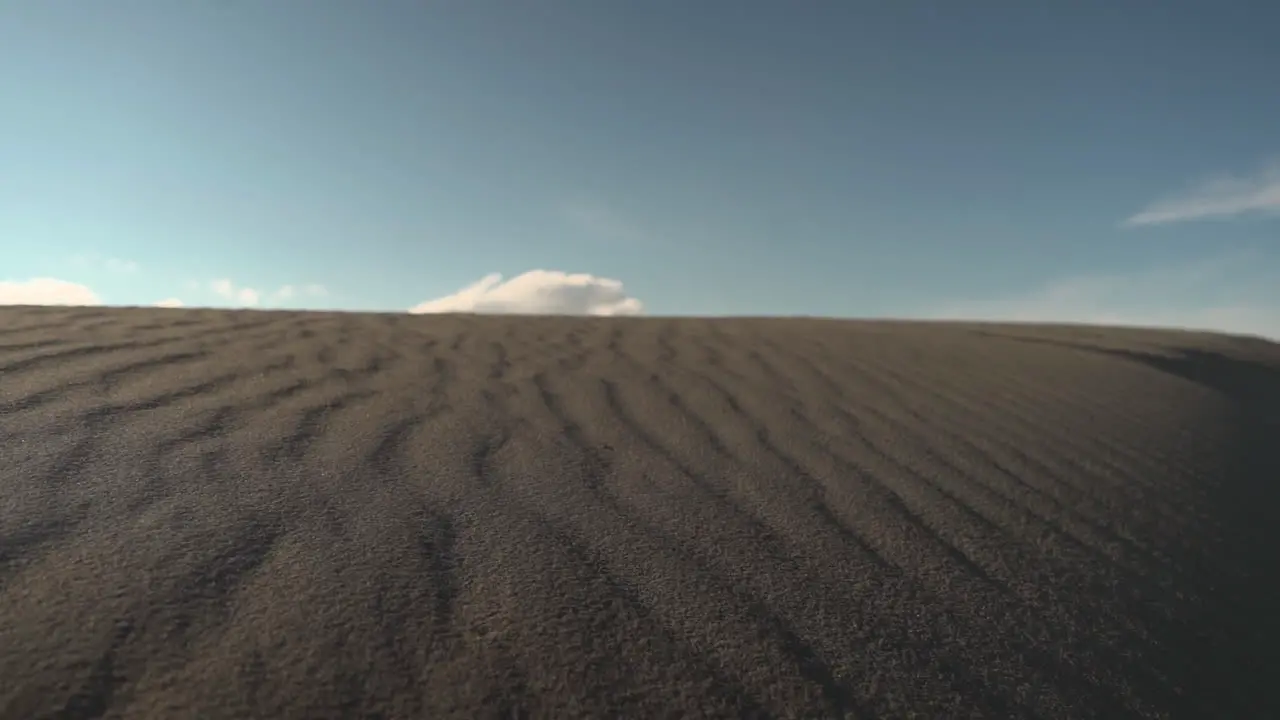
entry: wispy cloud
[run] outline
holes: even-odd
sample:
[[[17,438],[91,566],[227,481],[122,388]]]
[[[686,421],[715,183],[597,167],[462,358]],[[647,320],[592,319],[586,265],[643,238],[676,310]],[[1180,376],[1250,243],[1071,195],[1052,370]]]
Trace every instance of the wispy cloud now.
[[[268,296],[273,299],[278,300],[287,300],[300,297],[322,297],[327,296],[328,291],[325,286],[317,284],[298,285],[286,285],[282,286]]]
[[[228,279],[219,279],[211,282],[210,287],[215,294],[242,306],[253,307],[259,304],[261,297],[261,293],[253,288],[238,286]]]
[[[1156,266],[1128,273],[1063,277],[1022,294],[952,302],[924,313],[926,317],[941,319],[1028,322],[1057,322],[1205,330],[1280,339],[1280,279],[1251,269],[1248,256],[1234,256],[1178,265]]]
[[[104,257],[95,253],[86,253],[71,256],[70,261],[72,265],[81,268],[88,268],[101,269],[113,273],[124,274],[137,272],[141,267],[136,261],[114,257]]]
[[[1273,162],[1252,177],[1222,176],[1213,178],[1180,194],[1170,196],[1154,202],[1124,221],[1124,226],[1138,226],[1211,219],[1223,219],[1255,214],[1280,214],[1280,162]]]
[[[451,295],[421,303],[409,309],[412,314],[445,313],[583,315],[638,315],[644,311],[641,301],[627,295],[621,281],[584,274],[571,274],[558,271],[532,270],[505,281],[500,274],[491,274]]]
[[[0,305],[47,305],[70,306],[89,306],[101,304],[101,300],[95,292],[86,285],[53,278],[43,277],[20,281],[0,281]]]
[[[296,285],[286,284],[273,291],[264,291],[250,287],[238,285],[229,279],[218,279],[209,283],[209,288],[217,295],[241,307],[277,306],[306,297],[322,297],[328,295],[328,290],[322,285],[316,284]]]

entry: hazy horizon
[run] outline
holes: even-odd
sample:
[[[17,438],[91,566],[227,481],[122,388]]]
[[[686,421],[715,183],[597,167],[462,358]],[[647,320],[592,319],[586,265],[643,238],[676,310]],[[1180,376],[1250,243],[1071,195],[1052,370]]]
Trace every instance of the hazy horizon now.
[[[350,4],[336,0],[184,4],[129,0],[107,6],[54,0],[10,4],[0,14],[0,302],[448,312],[1015,320],[1181,327],[1280,337],[1280,142],[1280,96],[1268,91],[1280,54],[1271,35],[1280,11],[1253,3],[1164,3],[1157,18],[1141,7],[1087,2],[1044,8],[999,2],[800,6],[761,2],[584,1]]]

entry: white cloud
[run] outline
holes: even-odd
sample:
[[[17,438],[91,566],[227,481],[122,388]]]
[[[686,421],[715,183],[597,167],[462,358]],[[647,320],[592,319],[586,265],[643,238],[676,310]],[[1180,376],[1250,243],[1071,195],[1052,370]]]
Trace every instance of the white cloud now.
[[[1280,339],[1280,278],[1266,276],[1250,268],[1248,257],[1238,256],[1184,264],[1153,267],[1126,274],[1065,277],[1023,294],[950,303],[923,314],[934,319],[1083,323],[1127,326],[1176,328],[1215,331]]]
[[[1127,226],[1151,225],[1194,220],[1231,218],[1249,214],[1280,214],[1280,163],[1273,163],[1253,177],[1224,176],[1213,178],[1186,192],[1156,201],[1123,222]]]
[[[327,295],[328,291],[323,285],[315,284],[310,284],[301,286],[291,285],[286,285],[282,286],[269,295],[272,300],[287,300],[302,296],[319,297]]]
[[[101,304],[100,298],[87,286],[80,284],[52,278],[34,278],[24,281],[0,281],[0,305],[51,305],[72,306],[95,305]]]
[[[324,286],[316,284],[298,285],[286,284],[273,291],[261,291],[252,287],[239,286],[229,279],[217,279],[208,284],[214,293],[240,306],[250,307],[265,306],[274,306],[279,307],[282,303],[304,297],[318,297],[327,295],[327,290]]]
[[[101,298],[88,286],[74,282],[52,278],[34,278],[22,281],[0,281],[0,305],[103,305]],[[205,285],[195,282],[187,284],[188,289],[197,290],[204,286],[236,306],[255,307],[267,302],[296,298],[303,295],[315,296],[325,292],[323,287],[318,285],[284,286],[273,293],[263,293],[253,288],[238,286],[228,279],[219,279]],[[168,297],[152,304],[157,307],[177,308],[187,306],[182,300],[176,297]]]
[[[570,274],[558,271],[531,270],[504,282],[500,274],[491,274],[451,295],[421,303],[409,309],[412,314],[445,313],[584,315],[638,315],[644,311],[640,301],[627,295],[620,281],[586,274]]]
[[[240,305],[249,307],[256,306],[260,300],[260,293],[255,289],[237,286],[229,280],[225,279],[213,280],[210,285],[211,289],[217,294]]]

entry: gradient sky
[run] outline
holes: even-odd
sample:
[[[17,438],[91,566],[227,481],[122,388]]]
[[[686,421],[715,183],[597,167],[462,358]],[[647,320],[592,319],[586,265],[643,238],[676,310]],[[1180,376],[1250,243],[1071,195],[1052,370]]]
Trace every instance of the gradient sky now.
[[[750,0],[189,0],[11,0],[0,5],[0,301],[331,308],[404,311],[408,308],[701,314],[978,317],[1192,325],[1280,336],[1280,3],[1170,0],[769,2]]]

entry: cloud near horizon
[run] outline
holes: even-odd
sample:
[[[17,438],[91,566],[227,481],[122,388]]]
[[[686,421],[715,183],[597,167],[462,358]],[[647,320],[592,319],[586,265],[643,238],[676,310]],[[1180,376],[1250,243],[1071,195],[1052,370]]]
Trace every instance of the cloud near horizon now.
[[[47,277],[41,277],[22,281],[0,281],[0,305],[92,306],[101,305],[101,299],[93,290],[83,284]]]
[[[950,320],[1074,323],[1197,330],[1264,337],[1280,341],[1280,278],[1262,277],[1250,270],[1247,256],[1206,260],[1185,265],[1152,267],[1124,274],[1063,277],[1022,294],[949,303],[923,314],[929,319]]]
[[[621,281],[581,273],[573,274],[558,271],[532,270],[504,281],[501,274],[493,273],[451,295],[423,302],[407,310],[412,314],[451,313],[503,314],[589,315],[601,316],[643,315],[643,305],[638,299],[628,296]]]
[[[219,279],[211,282],[210,287],[217,295],[244,306],[253,307],[259,303],[261,295],[257,290],[246,287],[238,287],[231,281],[227,279]]]
[[[208,284],[214,293],[242,307],[256,307],[263,304],[273,304],[306,296],[313,297],[321,297],[327,295],[328,291],[323,285],[313,284],[299,286],[293,285],[284,285],[272,292],[264,292],[253,288],[237,285],[229,279],[217,279]]]
[[[24,280],[0,280],[0,305],[73,306],[97,306],[107,304],[97,292],[85,284],[51,277],[37,277]],[[324,286],[316,284],[302,285],[285,285],[272,292],[264,293],[254,289],[235,285],[231,280],[222,279],[206,284],[194,283],[187,289],[198,290],[205,286],[237,307],[255,307],[268,303],[277,303],[293,299],[324,296],[329,293]],[[187,307],[187,303],[177,297],[169,297],[150,304],[155,307],[176,308]]]
[[[1223,176],[1211,179],[1182,194],[1171,196],[1153,203],[1124,221],[1124,226],[1143,226],[1196,220],[1225,219],[1245,215],[1280,214],[1280,162],[1273,162],[1253,177]]]
[[[1056,279],[1022,293],[946,303],[913,315],[922,318],[941,320],[1074,323],[1180,328],[1257,336],[1280,341],[1280,278],[1259,272],[1246,254],[1174,266],[1158,266],[1113,275],[1086,275]],[[412,314],[443,313],[588,315],[641,315],[644,309],[641,302],[627,294],[620,280],[536,269],[504,281],[500,274],[490,275],[452,295],[428,301],[409,309]],[[97,306],[105,303],[89,286],[56,278],[42,277],[18,281],[0,281],[0,305]],[[283,286],[294,288],[288,292],[277,291],[269,297],[322,293],[322,287]],[[233,299],[251,297],[230,282],[217,285]],[[156,307],[187,307],[181,299],[172,296],[154,303]]]

